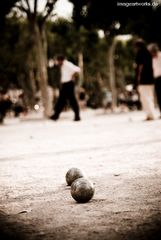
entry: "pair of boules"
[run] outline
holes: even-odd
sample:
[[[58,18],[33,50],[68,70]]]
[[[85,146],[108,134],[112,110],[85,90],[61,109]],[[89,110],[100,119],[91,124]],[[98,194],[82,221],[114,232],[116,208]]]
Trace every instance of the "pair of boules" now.
[[[71,196],[79,203],[85,203],[91,200],[94,194],[95,190],[92,182],[91,182],[87,179],[86,179],[85,175],[80,169],[76,168],[70,168],[66,174],[66,181],[68,186],[71,186]]]

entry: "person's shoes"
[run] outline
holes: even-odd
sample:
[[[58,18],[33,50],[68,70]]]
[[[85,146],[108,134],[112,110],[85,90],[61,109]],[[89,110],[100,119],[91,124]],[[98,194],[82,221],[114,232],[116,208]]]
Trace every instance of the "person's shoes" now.
[[[154,118],[148,117],[143,121],[150,121],[154,120]]]
[[[50,116],[49,119],[56,121],[58,118],[58,116],[54,114],[55,115]]]
[[[80,121],[81,119],[79,116],[77,117],[76,118],[75,116],[74,121]]]

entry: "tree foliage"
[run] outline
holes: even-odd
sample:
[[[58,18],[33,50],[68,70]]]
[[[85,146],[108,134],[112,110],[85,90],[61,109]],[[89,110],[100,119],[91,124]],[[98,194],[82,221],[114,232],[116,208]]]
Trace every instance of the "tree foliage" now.
[[[67,56],[68,59],[72,61],[76,64],[78,64],[78,54],[81,49],[83,55],[84,61],[84,73],[83,86],[86,90],[88,94],[89,98],[89,105],[94,107],[101,105],[103,94],[102,89],[106,88],[110,89],[109,78],[108,58],[107,54],[110,44],[109,39],[101,38],[99,37],[97,29],[92,29],[89,31],[82,26],[78,29],[71,23],[63,19],[60,19],[53,23],[48,23],[48,56],[52,58],[56,55],[62,53]],[[118,44],[116,51],[115,58],[117,77],[116,75],[117,87],[122,89],[127,83],[131,83],[132,79],[132,54],[133,56],[132,47],[132,42],[127,45],[123,46]],[[57,78],[52,76],[56,84]]]
[[[9,13],[12,8],[16,3],[17,2],[20,0],[6,0],[4,1],[0,1],[0,16],[1,24],[5,23],[4,22],[5,16]]]
[[[130,5],[131,1],[127,0],[123,1],[113,0],[103,1],[105,0],[79,0],[81,1],[73,0],[69,0],[74,4],[73,19],[78,27],[82,25],[88,28],[94,27],[103,29],[108,35],[123,34],[130,33],[144,38],[148,41],[154,41],[161,42],[161,35],[156,26],[158,24],[161,22],[161,6],[154,8],[152,6],[152,0],[136,1],[141,4],[137,6]],[[119,5],[122,1],[124,4],[129,3],[129,7]],[[116,30],[116,24],[118,21],[120,24],[120,28]],[[135,1],[132,2],[135,4]]]

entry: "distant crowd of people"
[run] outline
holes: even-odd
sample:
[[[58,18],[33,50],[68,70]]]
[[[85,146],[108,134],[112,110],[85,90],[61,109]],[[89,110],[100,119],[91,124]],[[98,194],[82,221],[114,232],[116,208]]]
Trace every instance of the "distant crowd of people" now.
[[[20,117],[18,116],[22,113],[26,113],[27,112],[27,108],[25,104],[24,103],[24,94],[22,93],[18,95],[16,99],[12,98],[9,93],[3,90],[1,91],[0,92],[0,124],[2,124],[3,123],[6,116],[8,112],[12,112],[15,118],[16,117]]]

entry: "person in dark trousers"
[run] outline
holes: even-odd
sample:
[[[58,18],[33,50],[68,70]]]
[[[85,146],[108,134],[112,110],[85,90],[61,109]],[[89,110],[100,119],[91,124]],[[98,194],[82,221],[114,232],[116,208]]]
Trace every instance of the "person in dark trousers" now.
[[[135,43],[135,47],[137,52],[136,55],[136,87],[139,93],[140,97],[140,99],[143,110],[146,114],[146,120],[153,120],[156,118],[156,114],[154,100],[154,81],[153,72],[152,61],[152,57],[145,44],[143,40],[142,39],[138,39]]]
[[[153,66],[154,78],[155,90],[158,104],[160,112],[160,119],[161,117],[161,51],[159,51],[158,45],[154,43],[150,43],[152,44],[149,44],[148,49],[151,53],[153,58]]]
[[[75,94],[75,84],[74,82],[76,74],[77,74],[80,72],[80,68],[67,60],[66,60],[64,56],[58,56],[57,59],[57,63],[60,67],[61,71],[61,79],[60,81],[61,83],[59,96],[54,109],[54,114],[49,118],[52,120],[56,120],[58,119],[60,114],[63,110],[65,106],[67,101],[69,101],[71,107],[74,112],[75,116],[74,117],[74,121],[78,121],[80,120],[79,107]]]

